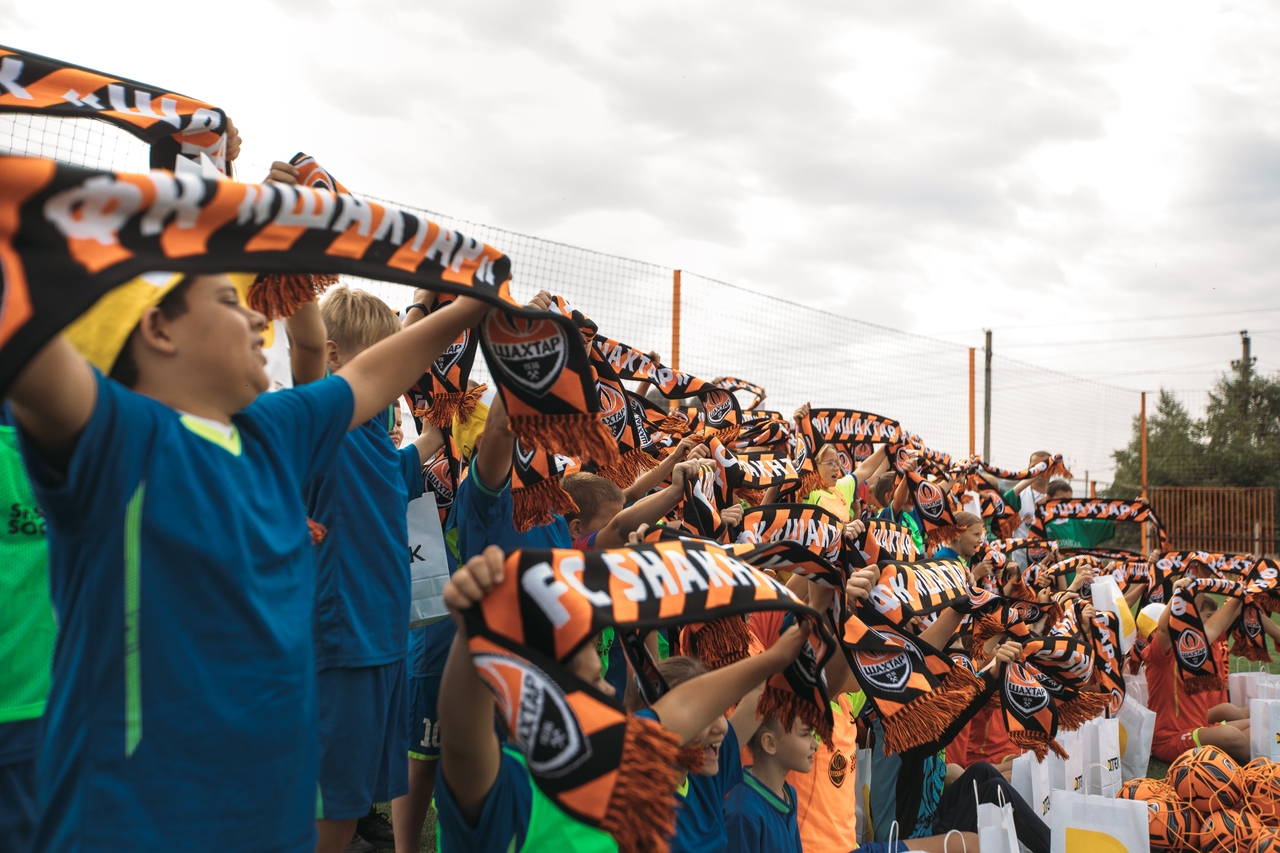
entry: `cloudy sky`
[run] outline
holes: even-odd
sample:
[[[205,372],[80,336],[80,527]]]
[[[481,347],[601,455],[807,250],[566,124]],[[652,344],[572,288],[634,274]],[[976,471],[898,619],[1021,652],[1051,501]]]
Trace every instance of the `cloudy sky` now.
[[[125,3],[106,16],[98,3],[3,1],[0,14],[7,43],[195,95],[224,107],[244,130],[246,163],[266,163],[305,148],[354,189],[505,228],[701,273],[842,314],[973,345],[987,326],[1005,355],[1134,388],[1205,389],[1240,349],[1238,330],[1251,328],[1261,370],[1280,370],[1280,111],[1280,7],[1266,2],[829,2],[473,2],[261,0],[217,4]]]

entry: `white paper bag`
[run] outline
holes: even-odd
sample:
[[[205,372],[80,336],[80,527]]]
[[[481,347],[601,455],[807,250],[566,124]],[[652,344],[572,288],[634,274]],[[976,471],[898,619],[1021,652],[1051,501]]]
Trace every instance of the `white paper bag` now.
[[[1271,761],[1280,760],[1280,701],[1256,698],[1249,701],[1250,719],[1251,758],[1263,757]]]
[[[1035,811],[1047,825],[1049,821],[1049,812],[1051,804],[1050,796],[1052,789],[1050,778],[1051,767],[1049,759],[1038,761],[1033,753],[1027,752],[1016,757],[1011,764],[1011,784],[1019,794]]]
[[[1020,853],[1013,813],[1011,806],[1003,801],[1000,805],[978,802],[977,807],[977,831],[980,850],[984,853]],[[977,799],[977,785],[975,781],[974,786],[974,795]],[[1002,793],[999,799],[1003,800]]]
[[[1118,717],[1122,777],[1123,781],[1146,776],[1150,758],[1156,719],[1157,714],[1144,707],[1131,697],[1126,695]]]
[[[872,757],[872,748],[859,748],[856,752],[855,777],[855,813],[857,841],[860,845],[874,840],[874,834],[869,820],[870,810],[869,804],[871,791]]]
[[[1056,740],[1069,757],[1064,759],[1051,752],[1045,760],[1049,765],[1048,773],[1051,789],[1083,792],[1084,760],[1085,751],[1081,731],[1059,731]]]
[[[1249,688],[1252,681],[1252,694],[1257,696],[1257,683],[1260,673],[1256,672],[1236,672],[1228,675],[1228,687],[1229,701],[1238,707],[1248,707],[1249,699]]]
[[[407,512],[409,550],[411,574],[411,594],[410,629],[435,622],[449,615],[442,598],[442,591],[449,577],[444,540],[434,493],[427,491],[424,495],[409,502]]]
[[[1116,796],[1122,783],[1121,756],[1119,745],[1119,719],[1097,719],[1091,720],[1081,728],[1086,768],[1085,777],[1085,793],[1111,797]]]
[[[1051,813],[1051,853],[1150,853],[1147,806],[1144,801],[1081,795],[1066,791],[1054,791]]]
[[[1133,696],[1138,703],[1144,707],[1148,707],[1148,687],[1145,673],[1141,671],[1138,675],[1125,674],[1124,677],[1126,684],[1126,695]]]

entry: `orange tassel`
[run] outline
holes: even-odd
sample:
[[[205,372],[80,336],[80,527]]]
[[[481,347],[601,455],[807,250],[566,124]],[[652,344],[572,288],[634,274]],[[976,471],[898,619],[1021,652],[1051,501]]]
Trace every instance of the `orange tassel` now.
[[[899,753],[915,747],[934,743],[942,736],[948,726],[964,712],[981,690],[981,680],[962,666],[954,666],[939,687],[932,692],[918,697],[902,709],[883,720],[885,731],[885,755]]]
[[[579,512],[579,508],[571,497],[562,487],[558,478],[550,477],[530,487],[512,490],[513,514],[513,521],[518,531],[523,533],[535,526],[550,524],[556,514],[562,515]]]
[[[1075,731],[1087,722],[1100,716],[1109,706],[1111,697],[1109,693],[1082,692],[1075,698],[1070,700],[1058,702],[1059,720],[1059,728],[1066,731]]]
[[[559,454],[593,459],[599,467],[608,467],[618,464],[620,457],[616,443],[608,429],[600,420],[596,413],[580,412],[561,415],[532,414],[526,415],[508,414],[509,426],[526,447],[532,446]]]
[[[818,732],[824,744],[831,744],[832,728],[822,710],[810,702],[804,701],[797,694],[767,684],[757,704],[756,714],[758,719],[778,719],[785,730],[789,730],[797,718]]]
[[[323,525],[315,521],[308,517],[307,522],[311,538],[313,544],[320,544],[327,534],[327,528]]]
[[[747,658],[751,636],[747,625],[740,616],[729,616],[706,623],[686,626],[681,633],[681,648],[684,653],[699,659],[708,670],[715,670]]]
[[[1069,758],[1069,756],[1056,741],[1046,733],[1023,730],[1008,732],[1009,740],[1023,750],[1028,750],[1034,752],[1038,761],[1043,761],[1050,750],[1063,759]]]
[[[677,737],[655,721],[629,714],[626,722],[622,752],[616,779],[599,827],[615,839],[620,853],[651,853],[667,849],[675,832],[676,822],[674,791],[678,780],[678,772],[674,766],[678,744]]]
[[[1208,692],[1224,690],[1224,685],[1221,678],[1216,675],[1201,675],[1188,678],[1183,680],[1182,684],[1188,695],[1196,695]]]
[[[273,273],[258,277],[248,290],[246,301],[250,308],[263,314],[270,320],[289,318],[302,305],[315,300],[330,286],[338,282],[338,276],[333,274],[287,274]]]

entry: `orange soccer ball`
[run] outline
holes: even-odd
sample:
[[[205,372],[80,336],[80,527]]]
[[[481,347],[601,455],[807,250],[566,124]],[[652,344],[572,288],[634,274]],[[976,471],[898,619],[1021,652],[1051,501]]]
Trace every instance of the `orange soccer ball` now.
[[[1163,780],[1139,777],[1123,783],[1117,794],[1117,798],[1137,800],[1149,800],[1154,798],[1167,797],[1176,798],[1176,793],[1170,785]]]
[[[1238,764],[1224,751],[1211,745],[1192,749],[1182,754],[1170,765],[1167,777],[1180,799],[1203,814],[1223,809],[1239,809],[1244,803],[1243,783],[1244,777]]]
[[[1254,850],[1265,829],[1260,821],[1249,812],[1242,812],[1231,809],[1222,809],[1209,814],[1203,821],[1199,837],[1201,850],[1205,853],[1241,853]]]
[[[1280,764],[1261,758],[1253,760],[1243,768],[1245,801],[1249,809],[1255,813],[1266,826],[1280,826]]]
[[[1199,836],[1200,822],[1198,814],[1188,806],[1180,801],[1171,792],[1165,793],[1157,792],[1148,797],[1136,798],[1145,800],[1148,811],[1149,842],[1151,850],[1170,851],[1180,851],[1190,847],[1194,847]]]
[[[1280,853],[1280,830],[1270,827],[1264,827],[1260,830],[1252,853]]]

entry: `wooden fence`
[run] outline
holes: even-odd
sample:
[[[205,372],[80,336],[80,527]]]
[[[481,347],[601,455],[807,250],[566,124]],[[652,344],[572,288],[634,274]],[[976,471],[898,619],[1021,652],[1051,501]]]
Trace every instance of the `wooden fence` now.
[[[1251,553],[1269,555],[1276,553],[1275,489],[1262,487],[1154,487],[1149,490],[1150,502],[1170,537],[1170,547],[1175,550],[1201,550],[1224,553]]]

